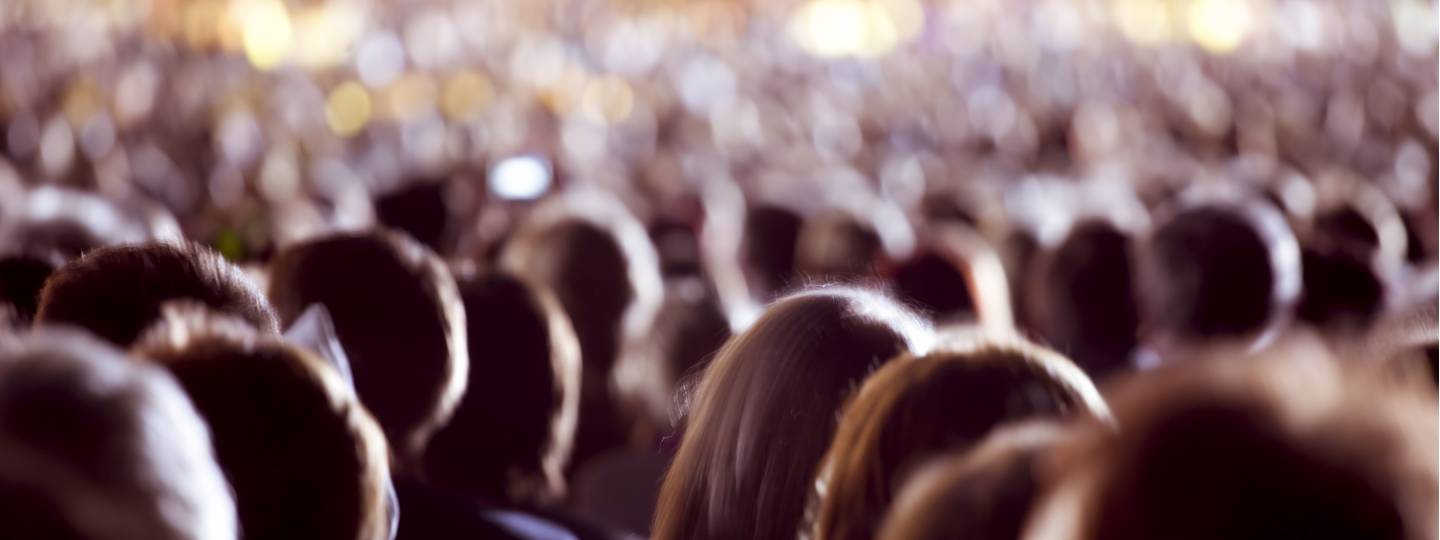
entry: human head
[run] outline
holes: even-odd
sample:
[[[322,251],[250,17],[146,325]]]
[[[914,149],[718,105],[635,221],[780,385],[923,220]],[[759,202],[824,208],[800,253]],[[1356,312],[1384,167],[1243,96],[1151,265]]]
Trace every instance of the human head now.
[[[639,342],[628,344],[624,362],[616,368],[615,387],[619,399],[627,411],[636,415],[637,428],[643,427],[652,435],[668,432],[671,423],[677,386],[702,369],[731,335],[729,324],[720,308],[709,297],[686,298],[682,289],[688,285],[703,287],[697,280],[688,284],[680,279],[667,282],[667,297],[648,336]],[[652,437],[634,437],[633,442],[653,443]]]
[[[212,452],[209,431],[173,378],[158,368],[134,364],[111,345],[74,329],[38,329],[29,335],[0,337],[0,536],[11,538],[45,538],[203,540],[234,540],[237,536],[235,505]]]
[[[793,294],[772,305],[750,328],[730,340],[709,364],[690,401],[684,438],[661,489],[653,532],[655,539],[698,538],[794,538],[818,463],[834,434],[837,413],[845,398],[872,372],[898,353],[927,350],[933,337],[927,322],[882,293],[834,285]]]
[[[213,313],[192,302],[167,303],[164,317],[141,338],[132,351],[170,370],[211,429],[216,458],[234,489],[241,526],[247,538],[297,537],[344,540],[389,540],[390,526],[387,517],[388,453],[382,432],[332,367],[310,352],[259,332],[233,317]]]
[[[784,292],[794,278],[797,243],[803,221],[796,213],[778,207],[766,206],[750,210],[745,217],[743,236],[745,246],[744,255],[749,281],[753,281],[762,301],[769,301]]]
[[[1282,217],[1272,207],[1256,202],[1216,203],[1186,207],[1162,222],[1142,244],[1136,264],[1142,335],[1152,343],[1164,340],[1196,345],[1209,341],[1239,339],[1259,343],[1286,321],[1300,294],[1300,254],[1295,238]]]
[[[359,399],[377,420],[403,467],[415,467],[430,434],[444,424],[464,391],[469,361],[465,329],[465,315],[455,282],[448,269],[433,252],[401,233],[378,229],[370,233],[333,235],[290,246],[271,260],[270,295],[282,322],[288,328],[312,303],[323,303],[331,315],[338,337],[348,357]]]
[[[14,256],[12,257],[0,257],[0,310],[6,305],[12,306],[17,323],[21,326],[27,326],[32,322],[38,306],[38,299],[45,280],[56,269],[48,262],[30,257]]]
[[[1098,378],[1128,367],[1132,352],[1138,343],[1137,333],[1138,317],[1131,271],[1131,242],[1128,236],[1109,223],[1102,221],[1090,221],[1077,224],[1057,247],[1042,254],[1040,263],[1035,270],[1039,272],[1038,297],[1030,310],[1040,330],[1050,344],[1063,351],[1090,375]]]
[[[801,228],[797,239],[795,269],[800,275],[821,279],[851,279],[871,275],[876,269],[876,264],[884,254],[882,241],[878,233],[870,223],[866,223],[850,212],[837,209],[825,209],[808,217]]]
[[[491,500],[527,504],[551,504],[565,496],[564,468],[570,458],[578,414],[580,383],[580,350],[567,316],[552,295],[519,279],[497,272],[461,280],[460,291],[467,313],[467,331],[471,362],[467,389],[449,422],[432,437],[426,450],[424,465],[428,479],[442,486]]]
[[[1149,371],[1116,384],[1109,397],[1120,431],[1085,426],[1051,458],[1042,472],[1042,495],[1028,521],[1026,538],[1430,538],[1436,533],[1437,473],[1435,446],[1438,420],[1433,399],[1387,389],[1376,380],[1323,357],[1264,356],[1256,358],[1211,358]]]
[[[1052,421],[1033,420],[997,429],[972,448],[937,458],[912,475],[895,498],[876,535],[879,540],[1013,540],[1021,534],[1039,488],[1036,467],[1046,450],[1063,438],[1063,429]]]
[[[830,540],[872,539],[896,492],[916,466],[933,456],[970,447],[998,426],[1030,418],[1059,418],[1074,415],[1108,418],[1108,410],[1089,379],[1068,359],[1016,336],[987,335],[980,332],[943,336],[936,349],[923,356],[902,355],[870,376],[846,409],[816,478],[812,504],[811,538]]]
[[[150,244],[109,246],[94,250],[62,267],[49,277],[41,293],[35,321],[37,325],[64,323],[80,326],[120,346],[129,346],[138,338],[142,330],[158,320],[163,302],[178,299],[191,299],[202,303],[211,309],[239,317],[263,332],[273,334],[279,331],[275,314],[266,298],[242,270],[224,259],[219,253],[196,243],[155,242]]]

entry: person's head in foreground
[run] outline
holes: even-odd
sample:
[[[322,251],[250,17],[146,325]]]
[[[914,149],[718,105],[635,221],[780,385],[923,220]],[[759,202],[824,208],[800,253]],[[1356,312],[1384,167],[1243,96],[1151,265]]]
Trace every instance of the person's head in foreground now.
[[[1235,343],[1246,347],[1262,344],[1286,323],[1299,297],[1301,284],[1299,247],[1281,214],[1265,204],[1249,202],[1195,206],[1184,209],[1162,222],[1140,248],[1137,272],[1142,338],[1165,359],[1208,344]]]
[[[879,540],[1013,540],[1019,537],[1038,491],[1036,465],[1048,448],[1060,441],[1064,434],[1062,426],[1047,420],[1035,420],[998,428],[971,449],[934,459],[913,474],[896,496],[876,535]]]
[[[831,285],[791,295],[773,304],[750,328],[730,340],[709,365],[689,402],[689,416],[681,444],[662,487],[652,537],[659,539],[789,539],[795,537],[818,464],[835,432],[837,414],[843,402],[872,372],[900,353],[927,351],[933,338],[927,321],[889,297],[874,291]]]
[[[75,330],[41,329],[23,337],[0,336],[0,537],[105,540],[234,540],[237,536],[236,510],[228,488],[213,455],[207,427],[173,379],[160,368],[135,364],[110,345]]]
[[[415,468],[430,435],[446,422],[465,389],[469,364],[464,311],[456,284],[448,269],[434,253],[402,233],[379,230],[370,233],[334,235],[294,245],[279,253],[271,263],[270,296],[283,323],[288,327],[313,303],[325,304],[350,364],[358,397],[379,423],[402,468]]]
[[[145,333],[133,351],[169,369],[211,428],[216,457],[234,489],[242,530],[247,538],[300,538],[350,540],[387,540],[391,529],[387,516],[388,454],[382,433],[333,368],[311,352],[257,332],[242,321],[208,311],[196,303],[167,303],[163,320]]]
[[[896,492],[920,464],[937,455],[969,448],[998,426],[1031,418],[1061,418],[1073,415],[1110,419],[1107,407],[1087,376],[1065,357],[1015,336],[994,336],[976,332],[941,337],[936,349],[923,356],[902,355],[869,377],[851,403],[846,406],[839,427],[817,475],[810,511],[809,538],[832,540],[856,540],[873,538]]]
[[[279,330],[275,314],[265,296],[241,269],[227,261],[217,252],[196,243],[177,244],[158,242],[140,245],[118,245],[96,249],[62,267],[48,278],[41,292],[35,325],[62,323],[77,325],[120,346],[130,346],[144,329],[159,319],[162,304],[169,300],[190,299],[202,303],[210,309],[238,317],[265,333],[277,334]]]
[[[1434,538],[1437,530],[1437,418],[1434,400],[1386,389],[1374,378],[1351,372],[1324,358],[1262,357],[1245,359],[1220,358],[1144,373],[1118,386],[1110,399],[1120,430],[1089,429],[1062,446],[1042,474],[1043,494],[1028,521],[1026,538],[1136,538]]]
[[[564,468],[570,456],[579,407],[580,351],[568,319],[556,300],[547,292],[505,274],[491,273],[460,282],[460,293],[466,308],[471,365],[466,393],[446,426],[435,433],[427,447],[424,459],[426,476],[433,483],[495,502],[544,504],[556,502],[565,496]]]

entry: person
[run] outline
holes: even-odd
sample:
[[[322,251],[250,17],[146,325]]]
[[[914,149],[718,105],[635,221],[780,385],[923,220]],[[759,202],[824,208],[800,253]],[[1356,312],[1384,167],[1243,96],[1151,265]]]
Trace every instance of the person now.
[[[131,351],[166,368],[177,379],[212,430],[217,458],[234,489],[241,526],[247,538],[300,538],[350,540],[389,540],[392,534],[388,455],[382,431],[349,390],[339,373],[313,353],[258,332],[239,319],[211,312],[193,301],[167,302],[162,320],[146,332]]]
[[[19,327],[27,327],[32,323],[38,307],[39,294],[46,280],[56,268],[49,263],[40,259],[22,256],[0,257],[0,310],[11,310],[12,324]]]
[[[1043,253],[1035,267],[1038,297],[1028,311],[1040,333],[1055,349],[1062,350],[1092,377],[1098,380],[1129,368],[1138,340],[1137,334],[1138,318],[1131,261],[1132,242],[1126,234],[1109,222],[1095,220],[1076,224],[1058,246]]]
[[[853,287],[830,285],[796,293],[777,301],[747,330],[731,339],[710,363],[688,403],[684,437],[662,486],[651,537],[659,540],[752,538],[757,539],[787,539],[795,537],[815,470],[835,430],[835,418],[842,402],[868,375],[891,358],[903,352],[925,353],[934,340],[928,321],[882,293]]]
[[[402,474],[418,474],[425,445],[432,433],[444,424],[464,392],[469,364],[464,308],[451,273],[435,254],[404,234],[381,229],[368,233],[332,235],[292,246],[278,254],[270,264],[270,295],[281,320],[288,328],[312,303],[324,304],[331,315],[337,336],[349,359],[358,397],[381,425]]]
[[[76,329],[41,328],[25,334],[0,336],[0,538],[68,538],[134,540],[235,540],[238,535],[235,504],[212,451],[209,430],[175,381],[160,368],[131,362],[115,347]]]
[[[1433,398],[1386,390],[1378,379],[1325,356],[1276,355],[1250,358],[1222,356],[1157,369],[1116,383],[1110,396],[1119,431],[1087,423],[1054,454],[1041,472],[1042,495],[1027,523],[1025,538],[1432,538],[1438,526],[1436,484],[1440,482],[1435,455],[1438,419]]]
[[[753,290],[752,294],[762,302],[769,302],[777,298],[786,291],[795,277],[795,267],[798,242],[804,219],[794,212],[777,206],[762,206],[751,210],[744,216],[742,253],[744,261],[742,268]]]
[[[1278,212],[1266,204],[1251,201],[1231,202],[1199,202],[1181,209],[1165,220],[1140,244],[1135,273],[1139,300],[1141,340],[1165,363],[1200,355],[1217,346],[1236,346],[1242,349],[1259,349],[1274,341],[1288,323],[1301,293],[1300,253],[1296,239]]]
[[[211,249],[195,243],[154,242],[149,244],[108,246],[96,249],[62,267],[49,277],[41,291],[35,321],[36,326],[64,323],[82,327],[122,347],[131,345],[144,329],[158,320],[162,303],[176,299],[191,299],[202,303],[211,309],[236,316],[266,334],[278,334],[279,328],[275,313],[265,296],[242,270]]]
[[[611,391],[616,366],[622,362],[623,345],[646,337],[664,296],[657,253],[640,221],[614,196],[592,188],[575,188],[543,201],[530,213],[500,253],[500,268],[513,275],[526,276],[555,294],[571,321],[580,344],[582,363],[580,416],[568,476],[595,457],[626,444],[626,434]]]
[[[946,335],[934,351],[924,356],[903,355],[871,375],[845,410],[816,478],[804,531],[806,539],[856,540],[873,538],[895,492],[918,465],[939,454],[967,449],[998,426],[1031,418],[1063,418],[1071,416],[1110,417],[1107,407],[1088,377],[1065,357],[1015,336],[988,334],[979,331]]]
[[[460,293],[468,316],[466,321],[471,364],[467,389],[449,422],[432,437],[424,455],[424,470],[433,484],[493,503],[533,507],[550,506],[564,499],[567,490],[563,472],[572,447],[579,405],[580,365],[579,347],[569,320],[552,294],[503,273],[492,272],[460,281]]]
[[[898,492],[876,535],[879,540],[1014,540],[1021,534],[1039,489],[1036,467],[1046,451],[1065,437],[1064,427],[1052,420],[1038,419],[998,428],[972,448],[941,456],[917,470]]]

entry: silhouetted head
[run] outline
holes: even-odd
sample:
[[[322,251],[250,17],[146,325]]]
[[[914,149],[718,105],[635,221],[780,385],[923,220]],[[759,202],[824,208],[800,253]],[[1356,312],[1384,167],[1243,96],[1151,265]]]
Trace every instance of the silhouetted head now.
[[[667,283],[666,300],[657,316],[651,332],[640,342],[627,344],[626,362],[618,366],[614,380],[618,397],[632,412],[641,414],[651,427],[667,433],[672,419],[675,393],[678,384],[704,367],[731,335],[729,324],[720,308],[703,293],[703,285],[697,277],[692,280],[672,280]],[[684,289],[700,288],[699,298],[686,298]]]
[[[1299,317],[1306,322],[1331,329],[1358,330],[1368,328],[1380,315],[1385,299],[1385,288],[1373,265],[1380,244],[1378,232],[1360,213],[1351,208],[1344,208],[1316,218],[1312,231],[1302,250],[1302,263],[1305,296],[1298,310]]]
[[[884,253],[880,237],[870,224],[863,223],[849,212],[832,209],[818,212],[807,218],[797,238],[795,270],[798,274],[816,279],[834,279],[847,280],[870,275],[876,270],[876,265]]]
[[[891,276],[896,286],[898,296],[923,307],[932,314],[936,321],[952,321],[958,319],[974,319],[976,314],[975,303],[971,296],[966,278],[959,268],[938,253],[926,251],[900,265]]]
[[[1014,336],[989,336],[978,333],[943,337],[937,349],[923,356],[902,355],[870,376],[846,409],[817,476],[810,511],[809,538],[831,540],[873,539],[892,499],[918,465],[938,455],[967,449],[998,426],[1032,418],[1060,418],[1078,414],[1108,419],[1108,409],[1086,375],[1066,358]]]
[[[105,540],[233,540],[237,538],[235,506],[212,451],[209,430],[173,379],[160,368],[134,364],[111,345],[76,330],[41,329],[22,337],[0,337],[0,537]]]
[[[728,342],[709,365],[692,396],[688,397],[689,413],[684,438],[662,487],[653,531],[655,539],[700,538],[790,539],[796,534],[816,468],[834,433],[839,406],[869,374],[899,353],[925,351],[933,338],[927,321],[880,293],[839,286],[827,286],[792,295],[775,303],[751,327]]]
[[[1262,357],[1249,359],[1217,358],[1154,370],[1116,386],[1110,398],[1120,430],[1091,429],[1062,448],[1048,470],[1045,494],[1027,526],[1028,538],[1432,538],[1437,526],[1435,439],[1439,436],[1434,401],[1383,388],[1365,375],[1344,369],[1329,358]]]
[[[313,353],[259,333],[240,320],[209,312],[196,303],[167,303],[163,320],[146,332],[133,350],[164,367],[176,378],[211,429],[216,458],[234,490],[241,526],[247,538],[297,537],[344,540],[389,540],[390,527],[387,515],[388,453],[382,432],[342,380],[340,374]]]
[[[563,470],[571,455],[578,413],[580,384],[580,350],[570,323],[558,301],[546,291],[501,273],[491,273],[460,281],[460,293],[465,305],[471,364],[466,392],[446,426],[435,433],[426,449],[424,466],[428,478],[433,483],[494,501],[534,504],[552,503],[565,496]]]
[[[64,266],[49,277],[41,293],[35,321],[37,325],[64,323],[80,326],[118,345],[127,346],[135,341],[143,329],[159,320],[161,304],[169,300],[188,299],[202,303],[210,309],[238,317],[265,333],[278,334],[276,315],[263,294],[243,271],[212,250],[199,244],[150,243],[141,245],[122,245],[99,248]]]
[[[392,448],[406,467],[415,467],[430,434],[444,424],[464,391],[469,363],[465,329],[465,314],[453,276],[435,254],[404,234],[381,230],[364,234],[330,236],[291,246],[277,255],[271,262],[270,295],[283,323],[288,327],[313,303],[324,304],[332,317],[336,332],[350,362],[359,398],[379,422]]]
[[[1131,240],[1109,223],[1095,221],[1076,225],[1061,245],[1041,256],[1039,299],[1031,316],[1037,318],[1039,329],[1049,343],[1066,354],[1091,375],[1098,378],[1127,367],[1133,350],[1137,345],[1138,314],[1131,271]]]
[[[377,220],[385,226],[405,232],[437,253],[446,253],[448,250],[446,245],[450,213],[445,203],[445,183],[430,181],[416,181],[395,192],[379,197],[375,201],[375,212]]]
[[[15,323],[21,326],[28,326],[32,321],[38,309],[39,296],[45,281],[56,268],[51,263],[35,258],[17,256],[0,258],[0,310],[7,304],[14,311]]]
[[[1259,203],[1200,206],[1181,211],[1160,224],[1140,250],[1137,272],[1142,320],[1147,332],[1164,334],[1184,342],[1195,343],[1228,339],[1254,339],[1283,322],[1289,315],[1300,292],[1299,250],[1293,235],[1276,210]]]
[[[1013,540],[1020,537],[1039,490],[1037,464],[1046,450],[1062,439],[1063,431],[1052,421],[1036,420],[998,428],[973,448],[935,459],[911,476],[893,502],[876,536],[881,540]]]
[[[756,288],[761,294],[761,301],[769,301],[784,291],[795,277],[796,248],[803,219],[793,212],[775,207],[761,207],[753,209],[746,215],[744,226],[744,267],[749,275],[749,280],[757,284]]]

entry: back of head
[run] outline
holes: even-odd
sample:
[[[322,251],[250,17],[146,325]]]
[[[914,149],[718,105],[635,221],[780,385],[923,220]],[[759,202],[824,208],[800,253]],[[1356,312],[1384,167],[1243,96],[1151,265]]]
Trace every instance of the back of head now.
[[[648,421],[648,426],[667,433],[672,418],[676,386],[702,370],[731,335],[729,323],[713,300],[702,295],[699,299],[684,298],[683,288],[686,282],[675,280],[667,284],[667,297],[658,314],[651,333],[638,343],[628,343],[624,361],[616,368],[615,389],[619,398],[631,413],[648,415],[637,420]],[[649,445],[649,438],[641,437]]]
[[[928,323],[893,300],[875,292],[832,285],[790,296],[774,304],[746,331],[730,340],[708,367],[690,403],[690,417],[683,440],[662,488],[654,531],[655,538],[745,538],[768,539],[791,538],[796,534],[816,466],[834,434],[836,413],[843,401],[869,374],[898,353],[928,348],[931,337]]]
[[[548,246],[551,278],[547,281],[571,319],[580,342],[586,370],[602,374],[610,372],[617,357],[623,314],[634,297],[629,276],[629,262],[619,243],[611,234],[594,225],[579,221],[572,221],[558,225],[541,235],[537,241]]]
[[[1044,259],[1039,314],[1041,330],[1050,343],[1064,351],[1092,376],[1100,377],[1126,366],[1137,343],[1138,314],[1133,291],[1129,238],[1114,227],[1104,222],[1090,222],[1076,226],[1062,243]]]
[[[1258,334],[1274,322],[1298,293],[1298,248],[1281,218],[1262,204],[1239,206],[1201,206],[1182,211],[1160,226],[1151,236],[1141,252],[1138,270],[1143,321],[1151,331],[1161,331],[1189,341],[1199,342],[1215,339],[1239,338]]]
[[[1026,529],[1032,538],[1434,538],[1437,525],[1436,415],[1434,401],[1383,389],[1371,380],[1319,358],[1281,358],[1217,359],[1157,370],[1125,382],[1111,397],[1121,431],[1091,431],[1060,449],[1041,502]]]
[[[433,181],[418,181],[407,186],[396,192],[377,198],[375,202],[376,217],[382,225],[405,232],[437,253],[446,253],[449,211],[445,203],[445,184]]]
[[[0,538],[232,540],[237,536],[235,507],[211,450],[207,428],[173,380],[160,369],[134,365],[115,348],[77,331],[45,329],[13,340],[0,339]]]
[[[937,322],[950,322],[962,319],[973,319],[976,314],[975,303],[970,293],[966,277],[955,265],[937,253],[927,251],[900,265],[894,272],[892,276],[901,297],[920,305],[932,313]]]
[[[349,359],[358,396],[380,424],[392,448],[407,466],[413,466],[430,434],[444,423],[465,389],[468,366],[464,312],[453,276],[433,252],[404,235],[383,230],[365,234],[332,236],[293,246],[278,254],[271,264],[270,295],[283,322],[288,327],[313,303],[325,304],[332,317],[337,335]]]
[[[50,263],[36,258],[17,256],[0,258],[0,311],[8,304],[14,311],[16,322],[23,326],[27,326],[32,322],[38,307],[39,295],[46,279],[56,268]]]
[[[562,472],[571,452],[579,403],[580,356],[574,333],[559,303],[542,291],[505,274],[491,273],[460,282],[460,294],[465,303],[471,364],[467,389],[449,422],[432,437],[425,454],[425,470],[430,482],[493,500],[529,504],[554,502],[565,495]]]
[[[181,245],[158,243],[113,246],[97,249],[57,270],[47,281],[41,295],[35,320],[37,325],[64,323],[80,326],[118,345],[127,346],[135,341],[143,329],[158,320],[163,302],[178,299],[190,299],[202,303],[211,309],[239,317],[263,332],[278,333],[278,327],[274,313],[265,297],[243,271],[209,248],[193,243]]]
[[[802,223],[801,217],[790,211],[774,207],[762,207],[750,211],[744,220],[744,241],[747,247],[744,255],[764,300],[768,301],[785,290],[794,277],[797,242],[799,237]]]
[[[918,465],[937,455],[968,448],[998,426],[1030,418],[1058,418],[1075,414],[1108,418],[1108,410],[1088,378],[1066,358],[1013,336],[992,336],[976,333],[943,338],[936,350],[922,357],[902,356],[874,373],[847,407],[816,479],[810,530],[813,538],[855,540],[873,538],[896,492]]]
[[[795,270],[802,275],[818,278],[841,279],[851,279],[871,274],[883,252],[880,236],[869,224],[863,224],[853,215],[848,212],[839,210],[824,210],[807,218],[797,238]]]
[[[1062,428],[1043,419],[997,429],[972,449],[938,458],[913,475],[898,494],[876,535],[880,540],[1013,540],[1021,535],[1039,489],[1036,467],[1045,450],[1062,438]]]
[[[165,319],[147,333],[137,345],[136,352],[163,365],[174,375],[211,428],[217,459],[234,489],[242,528],[247,538],[303,538],[349,540],[387,540],[390,532],[387,517],[388,454],[381,431],[330,366],[307,351],[257,333],[238,320],[207,312],[200,305],[167,303]]]

